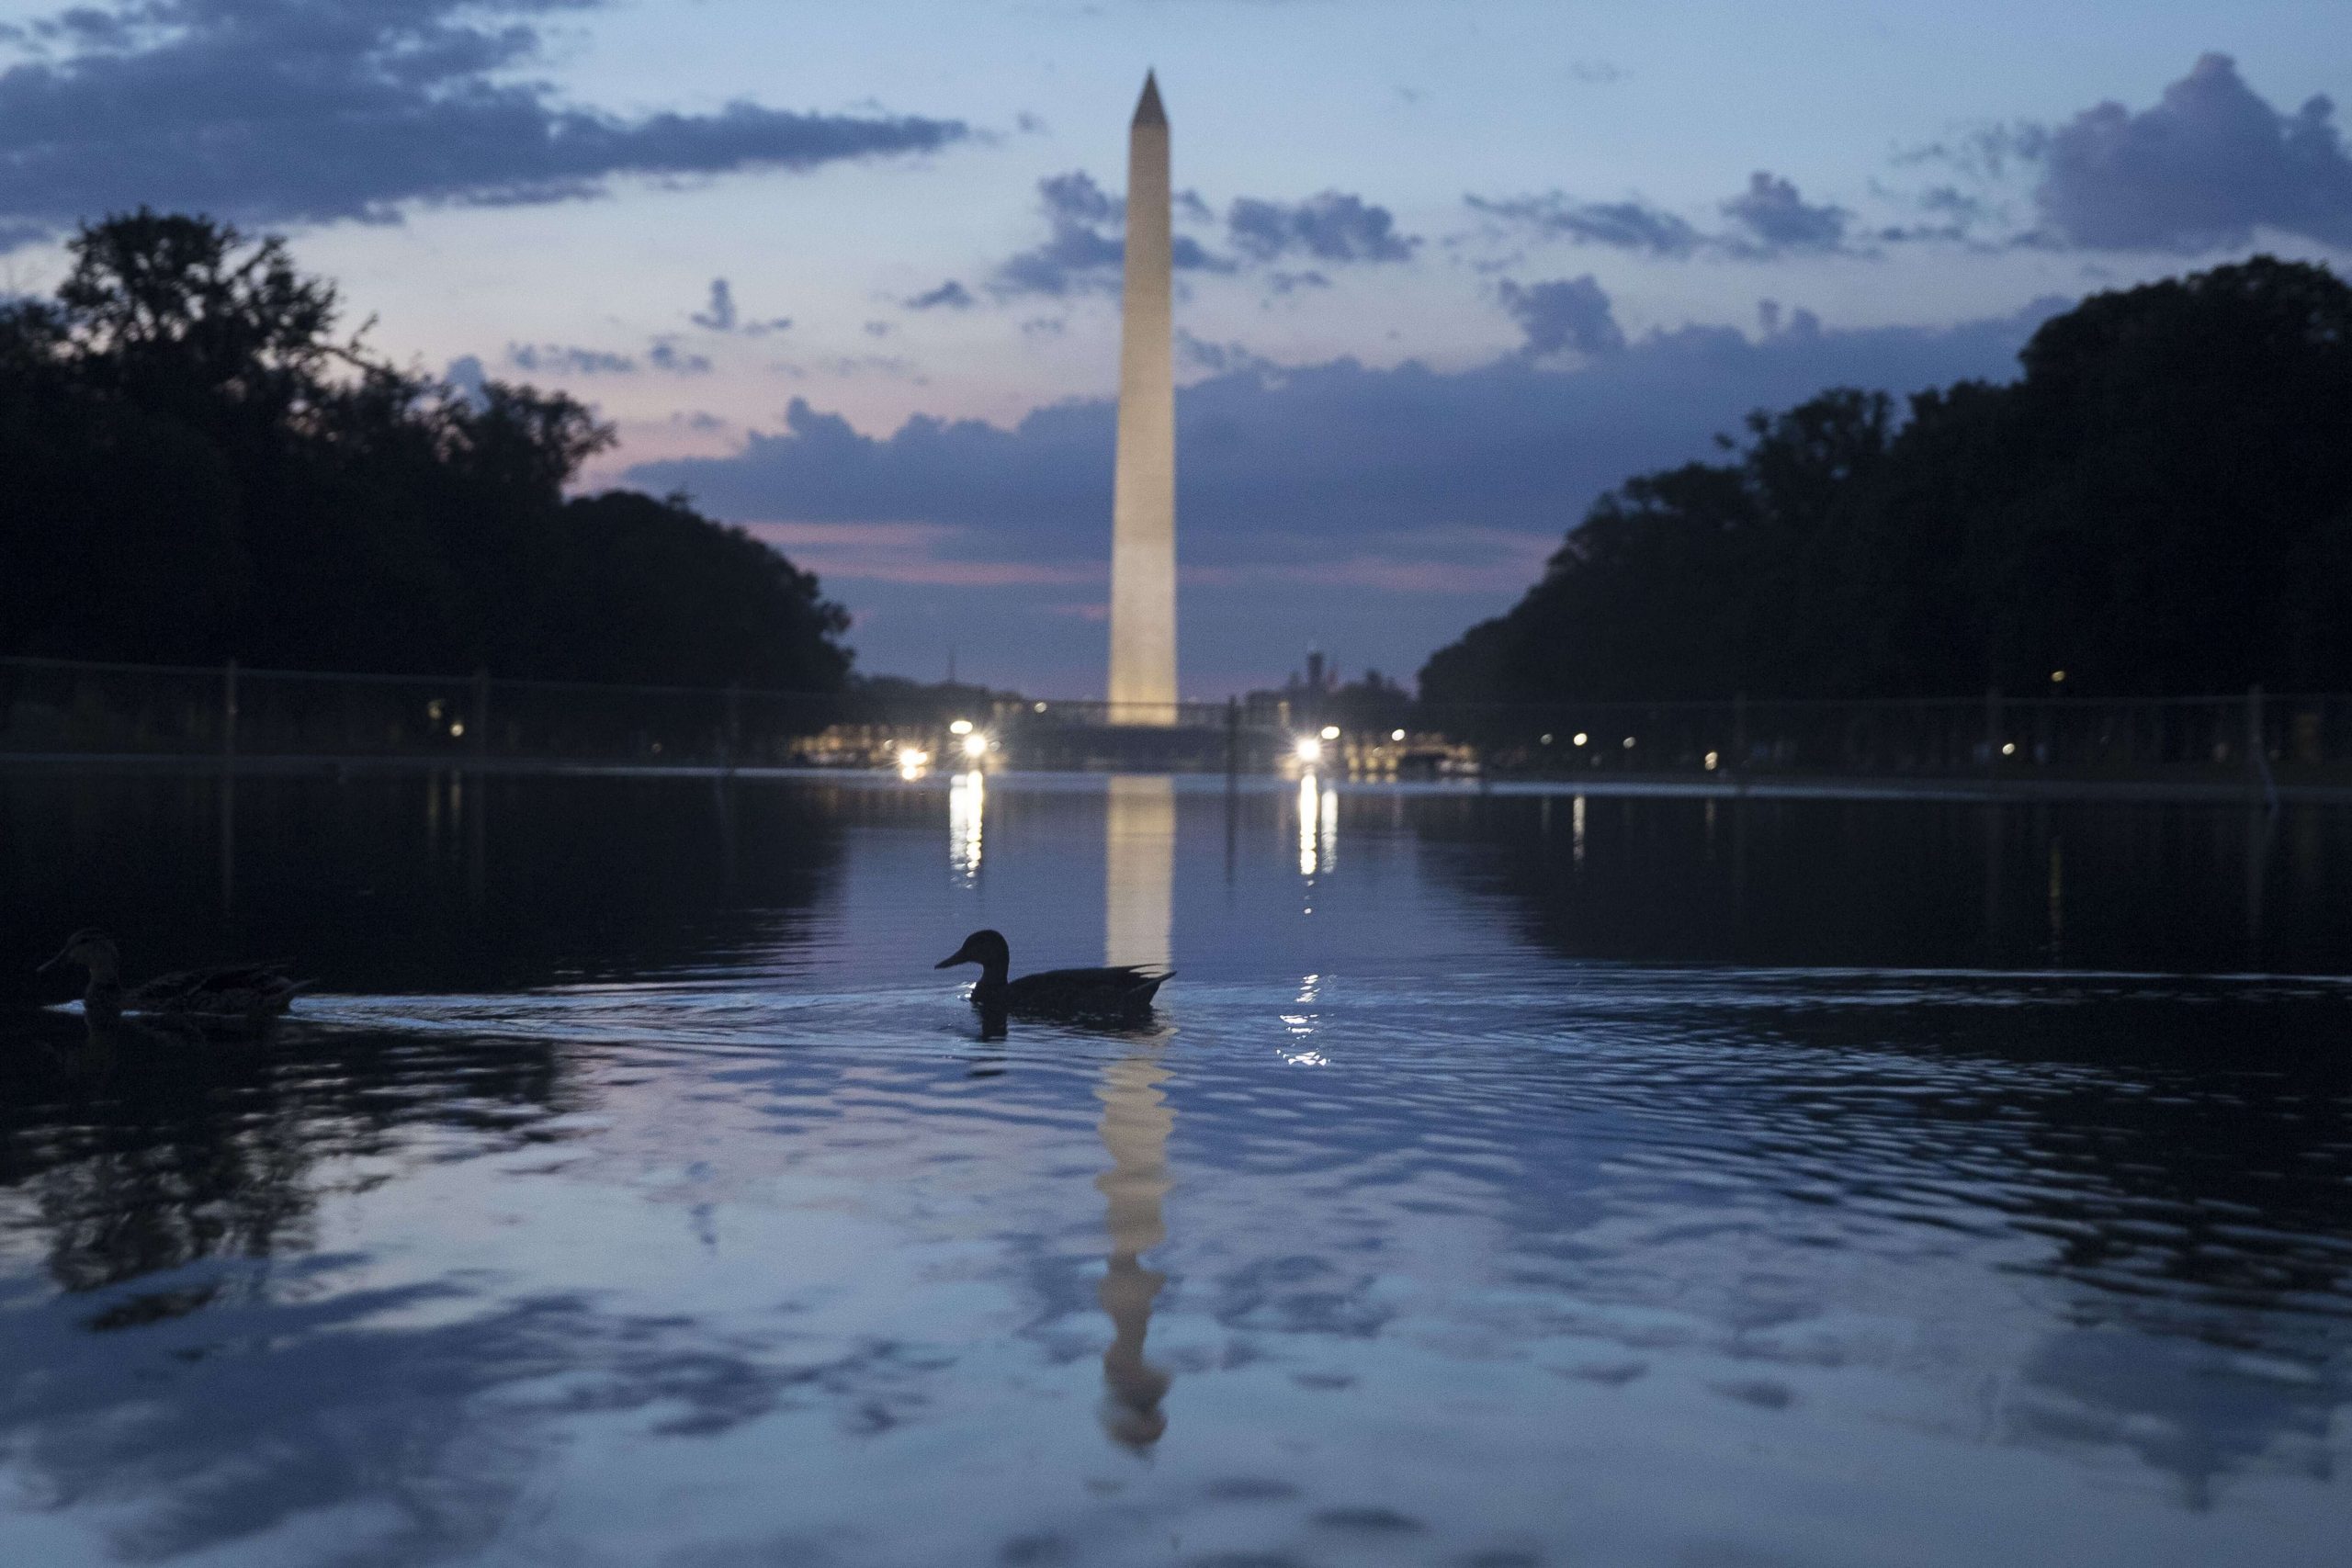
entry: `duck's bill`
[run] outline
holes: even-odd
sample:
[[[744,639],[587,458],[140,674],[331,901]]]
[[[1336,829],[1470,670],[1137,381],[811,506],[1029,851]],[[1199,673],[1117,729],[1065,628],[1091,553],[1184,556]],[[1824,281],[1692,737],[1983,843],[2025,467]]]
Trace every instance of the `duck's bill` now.
[[[36,969],[35,974],[44,974],[59,966],[66,962],[70,949],[62,952]]]
[[[940,961],[934,965],[934,969],[944,969],[968,961],[964,953],[959,950],[956,953]]]

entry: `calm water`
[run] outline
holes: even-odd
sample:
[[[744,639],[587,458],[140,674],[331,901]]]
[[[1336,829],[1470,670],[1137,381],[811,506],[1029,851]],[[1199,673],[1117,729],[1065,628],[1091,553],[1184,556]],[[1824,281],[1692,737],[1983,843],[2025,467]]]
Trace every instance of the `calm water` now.
[[[2352,813],[1643,801],[1202,788],[1148,780],[863,783],[243,781],[227,810],[212,781],[2,777],[0,806],[0,1562],[665,1564],[2342,1564],[2352,1527]],[[288,1025],[255,1043],[91,1037],[31,966],[89,921],[122,937],[132,974],[234,956],[291,957],[322,984]],[[1022,1025],[987,1043],[938,958],[982,923],[1010,933],[1017,967],[1169,957],[1181,968],[1154,1029],[1122,1034]]]

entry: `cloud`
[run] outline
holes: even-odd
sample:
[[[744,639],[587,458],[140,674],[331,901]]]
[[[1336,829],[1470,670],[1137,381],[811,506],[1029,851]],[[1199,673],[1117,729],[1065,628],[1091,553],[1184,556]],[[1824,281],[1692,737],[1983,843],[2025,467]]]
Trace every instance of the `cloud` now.
[[[950,554],[944,547],[964,532],[953,525],[878,523],[853,525],[819,523],[755,522],[746,525],[747,531],[788,554],[796,563],[826,578],[906,584],[992,587],[1037,584],[1092,584],[1107,576],[1106,562],[1056,563],[981,558]]]
[[[1259,356],[1179,391],[1180,489],[1188,560],[1204,563],[1311,556],[1359,527],[1409,530],[1469,520],[1489,526],[1564,530],[1598,492],[1633,473],[1707,454],[1714,433],[1733,429],[1751,408],[1785,406],[1837,384],[1908,390],[1965,378],[2004,377],[2031,328],[2063,304],[2047,299],[2021,313],[1951,327],[1787,330],[1759,340],[1728,326],[1691,325],[1628,341],[1619,353],[1561,368],[1531,364],[1519,353],[1450,373],[1412,361],[1379,370],[1350,359],[1275,368]],[[732,518],[816,522],[921,521],[970,527],[1045,558],[1100,554],[1107,525],[1115,409],[1110,400],[1069,400],[1035,410],[1012,427],[917,415],[885,437],[860,434],[842,418],[796,398],[779,431],[752,433],[735,455],[640,464],[629,478],[656,491],[683,487]]]
[[[2188,254],[2245,244],[2260,226],[2337,245],[2352,244],[2352,170],[2326,96],[2312,96],[2292,114],[2281,113],[2246,85],[2228,55],[2207,52],[2185,77],[2166,87],[2158,105],[2135,114],[2114,101],[2102,103],[2034,141],[2044,172],[2034,197],[2042,220],[2052,236],[2072,246],[2102,250],[2160,250]]]
[[[1520,326],[1526,338],[1521,353],[1529,358],[1540,358],[1566,349],[1589,357],[1617,353],[1627,345],[1624,334],[1613,317],[1611,300],[1590,273],[1573,279],[1547,281],[1523,286],[1506,278],[1498,287],[1504,307]]]
[[[1236,249],[1259,261],[1269,261],[1295,253],[1324,262],[1400,262],[1409,260],[1419,239],[1396,233],[1392,215],[1384,208],[1365,203],[1359,196],[1329,189],[1292,205],[1245,197],[1232,202],[1227,218],[1228,235]]]
[[[875,355],[829,356],[808,363],[778,362],[768,368],[796,379],[807,379],[812,373],[847,379],[876,376],[888,379],[904,380],[918,386],[929,385],[929,378],[920,371],[914,361],[904,356]]]
[[[717,277],[710,282],[708,304],[705,310],[692,315],[690,319],[695,324],[715,332],[731,332],[737,323],[737,311],[729,280],[724,277]]]
[[[755,337],[789,329],[793,323],[791,318],[786,317],[752,321],[741,319],[729,279],[722,276],[711,279],[707,303],[703,310],[690,314],[689,319],[695,326],[713,333],[739,333],[742,335]]]
[[[974,295],[960,282],[951,279],[928,291],[906,299],[903,303],[908,310],[921,310],[942,308],[965,310],[975,304]]]
[[[479,355],[467,355],[451,359],[445,367],[442,379],[463,399],[478,407],[483,405],[487,397],[488,373]]]
[[[993,288],[1001,296],[1035,294],[1055,297],[1114,288],[1124,260],[1124,198],[1107,194],[1092,177],[1080,170],[1041,179],[1039,202],[1048,220],[1049,237],[1043,244],[1011,257],[998,268]],[[1171,261],[1176,271],[1229,272],[1235,269],[1232,262],[1214,254],[1190,237],[1179,234],[1172,238]]]
[[[647,351],[647,361],[653,368],[675,374],[690,375],[708,372],[712,367],[712,361],[702,354],[683,352],[677,348],[673,339],[663,337],[653,341]]]
[[[504,354],[508,363],[526,373],[549,375],[634,375],[644,367],[678,375],[702,374],[712,369],[712,362],[704,355],[681,352],[670,337],[653,339],[642,359],[626,353],[556,344],[509,344]],[[451,378],[455,383],[458,368],[471,363],[473,376],[480,377],[480,362],[469,357],[452,363]]]
[[[962,122],[910,116],[803,114],[738,101],[713,114],[662,112],[633,118],[558,100],[548,85],[518,76],[540,53],[540,17],[570,0],[401,0],[395,4],[331,4],[319,0],[134,0],[107,8],[76,8],[40,24],[51,50],[0,72],[0,233],[40,233],[144,203],[259,222],[391,220],[414,203],[536,203],[596,195],[618,175],[697,176],[758,167],[805,169],[838,160],[936,150],[969,135]]]
[[[1174,333],[1175,349],[1187,365],[1218,374],[1243,369],[1264,373],[1279,373],[1281,366],[1238,343],[1221,344],[1201,338],[1179,327]]]
[[[1049,236],[1042,244],[1011,257],[997,269],[996,287],[1000,293],[1063,296],[1080,288],[1107,287],[1124,257],[1123,239],[1108,231],[1123,219],[1123,203],[1110,196],[1085,172],[1075,171],[1045,178],[1038,183],[1040,204],[1048,221]]]
[[[1770,338],[1785,333],[1798,337],[1818,337],[1824,330],[1819,318],[1813,310],[1800,306],[1784,317],[1781,305],[1775,299],[1761,299],[1756,305],[1761,336]]]
[[[1276,674],[1315,637],[1358,662],[1408,671],[1473,621],[1505,607],[1598,493],[1634,474],[1714,455],[1712,441],[1756,407],[1786,407],[1832,384],[1905,390],[2014,373],[2014,353],[2057,301],[2024,312],[1947,328],[1830,328],[1804,316],[1767,338],[1711,324],[1645,334],[1612,353],[1563,364],[1511,352],[1472,368],[1369,367],[1351,360],[1277,367],[1230,345],[1185,345],[1193,364],[1225,355],[1227,367],[1178,391],[1178,481],[1186,680],[1205,693]],[[780,428],[749,433],[730,454],[637,464],[626,479],[656,492],[684,488],[712,513],[736,521],[825,527],[825,580],[857,612],[864,668],[930,669],[940,656],[940,626],[958,626],[1007,672],[1051,696],[1100,687],[1102,630],[1052,613],[1107,557],[1116,409],[1108,400],[1053,403],[1011,425],[918,416],[889,434],[868,434],[808,400],[794,400]]]
[[[1191,235],[1177,233],[1171,239],[1171,264],[1178,272],[1231,274],[1295,254],[1328,262],[1392,262],[1408,259],[1420,240],[1396,232],[1392,214],[1347,193],[1329,191],[1292,205],[1242,197],[1231,206],[1227,231],[1238,255],[1221,255]],[[1037,294],[1056,298],[1115,288],[1124,257],[1124,198],[1110,194],[1081,170],[1041,179],[1037,190],[1049,231],[1046,241],[1010,258],[997,268],[989,288],[1001,298]],[[1308,269],[1273,272],[1272,288],[1276,295],[1329,283],[1321,274]],[[1206,215],[1206,205],[1188,191],[1175,206],[1182,216]]]
[[[1573,201],[1555,190],[1546,195],[1498,199],[1469,196],[1464,200],[1472,209],[1495,218],[1581,243],[1591,243],[1655,255],[1679,258],[1690,255],[1706,239],[1684,219],[1637,199],[1610,203]]]
[[[514,367],[533,374],[568,374],[583,375],[636,373],[639,367],[635,357],[620,353],[560,344],[508,344],[505,357]]]
[[[1806,204],[1792,181],[1757,170],[1745,192],[1722,204],[1722,209],[1744,233],[1731,243],[1749,247],[1758,256],[1770,256],[1792,251],[1834,252],[1843,248],[1850,214],[1839,206]]]
[[[1680,259],[1704,254],[1747,261],[1773,260],[1792,253],[1868,255],[1873,253],[1849,243],[1852,214],[1838,205],[1806,203],[1792,181],[1758,170],[1743,191],[1718,206],[1729,225],[1719,231],[1703,231],[1679,215],[1636,197],[1616,202],[1583,201],[1558,191],[1511,197],[1464,197],[1465,205],[1498,223],[1578,244],[1594,244],[1652,256]],[[1953,237],[1950,224],[1931,230],[1887,229],[1871,237],[1884,241]]]

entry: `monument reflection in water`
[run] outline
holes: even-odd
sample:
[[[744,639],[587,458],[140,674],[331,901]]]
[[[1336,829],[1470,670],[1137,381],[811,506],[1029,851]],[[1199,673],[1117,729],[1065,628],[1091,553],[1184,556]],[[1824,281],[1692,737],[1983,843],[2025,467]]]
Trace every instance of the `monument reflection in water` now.
[[[1170,1075],[1159,1055],[1166,1034],[1157,1030],[1137,1036],[1134,1050],[1108,1063],[1095,1092],[1104,1107],[1098,1130],[1113,1163],[1094,1183],[1103,1195],[1110,1251],[1098,1299],[1113,1324],[1114,1338],[1103,1357],[1105,1395],[1102,1419],[1109,1435],[1130,1449],[1146,1450],[1164,1433],[1168,1421],[1161,1405],[1172,1379],[1145,1359],[1145,1342],[1154,1303],[1167,1281],[1164,1274],[1142,1265],[1141,1255],[1165,1241],[1162,1202],[1170,1185],[1166,1150],[1174,1118],[1159,1088]],[[1105,963],[1170,965],[1175,824],[1174,787],[1170,777],[1113,777],[1105,818]]]

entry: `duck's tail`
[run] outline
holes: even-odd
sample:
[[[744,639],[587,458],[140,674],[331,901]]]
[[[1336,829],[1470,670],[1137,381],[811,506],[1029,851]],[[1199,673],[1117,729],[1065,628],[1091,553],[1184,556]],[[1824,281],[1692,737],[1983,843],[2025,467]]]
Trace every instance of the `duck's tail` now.
[[[314,978],[285,979],[268,994],[267,1006],[269,1010],[280,1012],[287,1010],[294,998],[300,994],[315,987],[319,982]]]

